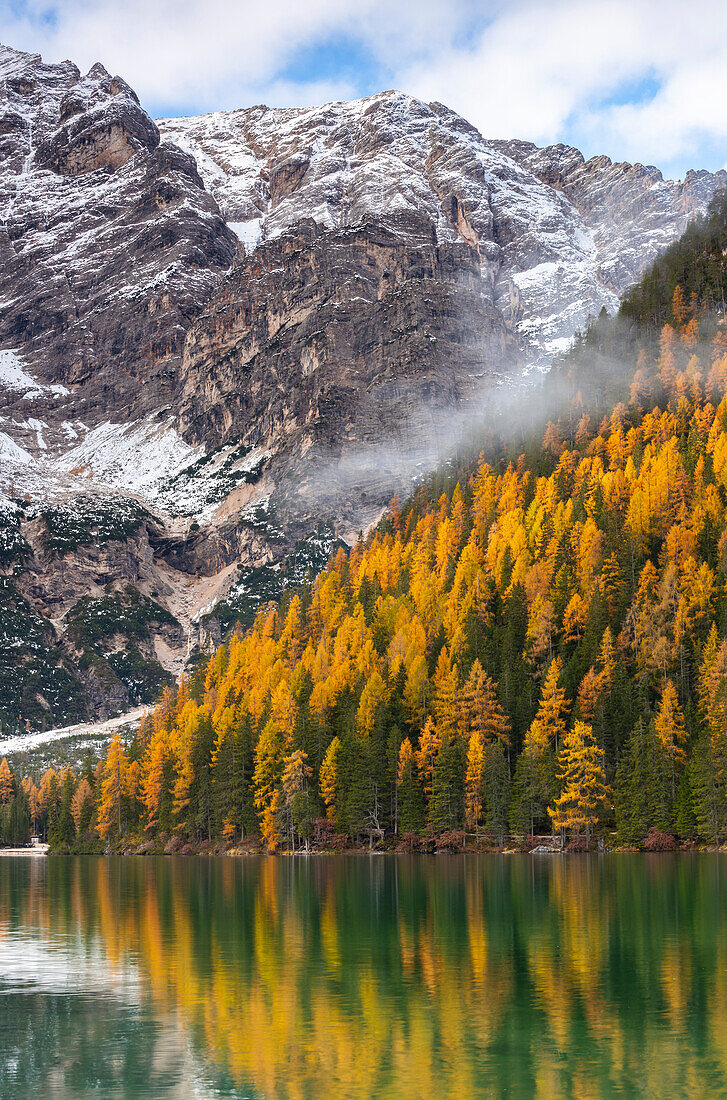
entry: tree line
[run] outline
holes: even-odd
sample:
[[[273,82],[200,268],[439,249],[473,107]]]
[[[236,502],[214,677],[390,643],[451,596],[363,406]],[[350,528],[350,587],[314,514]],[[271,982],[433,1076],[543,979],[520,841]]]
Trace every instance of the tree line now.
[[[651,831],[715,844],[727,835],[727,333],[709,321],[710,342],[701,340],[702,310],[676,290],[672,309],[682,322],[663,325],[658,341],[633,349],[633,369],[620,397],[606,412],[589,395],[597,391],[584,345],[554,376],[562,413],[518,454],[485,454],[443,492],[433,479],[402,506],[395,499],[379,527],[349,551],[339,550],[316,581],[261,609],[250,631],[238,630],[194,673],[167,690],[127,745],[116,735],[99,766],[40,780],[40,811],[69,844],[78,836],[98,836],[102,843],[158,843],[165,838],[236,844],[255,836],[269,849],[305,847],[314,837],[335,844],[466,832],[495,844],[507,834],[538,835],[551,831],[583,838],[614,830],[621,844],[639,844]]]

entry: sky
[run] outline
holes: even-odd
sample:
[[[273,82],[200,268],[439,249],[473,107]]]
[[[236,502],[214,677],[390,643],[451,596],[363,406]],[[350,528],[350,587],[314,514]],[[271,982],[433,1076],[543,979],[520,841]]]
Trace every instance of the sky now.
[[[690,167],[714,169],[727,165],[727,0],[253,0],[0,0],[0,42],[42,54],[46,61],[74,60],[84,72],[97,60],[130,82],[153,117],[188,114],[259,104],[301,106],[374,94],[395,87],[427,101],[437,100],[460,112],[487,137],[516,137],[544,144],[566,141],[585,153],[657,165],[668,177],[681,178]]]

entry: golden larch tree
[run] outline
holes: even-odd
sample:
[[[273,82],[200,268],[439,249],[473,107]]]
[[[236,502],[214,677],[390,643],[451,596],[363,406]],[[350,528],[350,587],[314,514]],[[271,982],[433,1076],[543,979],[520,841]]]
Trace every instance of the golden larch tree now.
[[[572,729],[565,734],[558,757],[558,778],[561,784],[561,794],[555,799],[553,807],[547,807],[555,831],[564,832],[585,833],[588,838],[609,804],[610,792],[605,783],[603,754],[596,743],[591,726],[577,720]]]
[[[482,747],[495,739],[508,746],[511,731],[509,720],[497,698],[495,684],[482,668],[480,661],[476,658],[471,667],[469,675],[460,694],[459,703],[459,730],[467,742],[473,732],[478,731]]]
[[[260,821],[262,836],[271,851],[275,850],[279,842],[276,820],[276,816],[279,810],[278,786],[283,766],[283,749],[278,731],[273,721],[268,721],[260,734],[255,754],[255,765],[253,777],[254,801]]]
[[[5,756],[0,763],[0,804],[7,805],[12,799],[14,795],[14,787],[13,776]]]
[[[538,710],[526,736],[525,748],[532,753],[542,754],[551,746],[557,754],[559,744],[565,733],[567,716],[569,709],[564,688],[559,683],[562,670],[562,660],[556,656],[551,662],[544,678]]]
[[[438,754],[442,743],[442,738],[434,722],[431,717],[428,718],[420,735],[419,749],[416,755],[417,764],[423,787],[426,803],[428,804],[432,789],[434,771]]]
[[[335,819],[336,813],[336,798],[338,787],[338,756],[341,745],[340,739],[336,736],[329,745],[322,760],[319,775],[319,783],[320,793],[326,808],[326,815],[331,820]]]
[[[152,829],[158,826],[163,798],[166,794],[167,772],[170,755],[167,730],[161,726],[153,735],[143,759],[140,783],[141,791],[141,800],[146,810],[146,829]]]
[[[115,733],[108,747],[101,782],[101,795],[98,814],[98,830],[103,837],[108,838],[115,827],[121,835],[122,827],[122,800],[126,789],[127,756],[119,733]]]
[[[93,804],[93,790],[87,778],[83,777],[76,787],[71,804],[71,812],[77,832],[80,831],[83,813],[87,803]]]
[[[468,746],[465,785],[465,819],[468,829],[473,830],[478,833],[482,816],[483,804],[482,790],[483,784],[485,760],[482,739],[479,731],[475,728],[470,737]]]

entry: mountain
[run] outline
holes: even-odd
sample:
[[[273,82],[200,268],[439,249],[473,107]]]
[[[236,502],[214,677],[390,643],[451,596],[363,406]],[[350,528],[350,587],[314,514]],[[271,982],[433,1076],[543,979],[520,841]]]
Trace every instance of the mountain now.
[[[690,173],[682,184],[664,181],[655,169],[584,159],[574,150],[486,140],[455,112],[396,92],[312,109],[272,110],[264,107],[154,123],[127,84],[97,64],[84,77],[71,62],[47,66],[40,57],[1,47],[0,52],[0,291],[4,306],[0,321],[0,547],[4,590],[1,713],[11,726],[25,715],[35,724],[104,713],[148,697],[230,621],[293,578],[321,567],[339,535],[349,541],[379,516],[384,503],[449,452],[463,428],[499,392],[564,349],[590,313],[615,309],[626,286],[726,180],[725,174]]]

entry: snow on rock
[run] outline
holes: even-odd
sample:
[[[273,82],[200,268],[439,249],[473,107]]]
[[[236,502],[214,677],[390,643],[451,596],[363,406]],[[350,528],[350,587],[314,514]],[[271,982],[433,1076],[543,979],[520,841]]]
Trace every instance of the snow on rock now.
[[[681,185],[663,180],[656,169],[613,164],[605,156],[586,162],[578,152],[562,145],[543,150],[524,142],[490,141],[452,110],[393,91],[350,102],[335,102],[312,108],[252,108],[158,121],[161,133],[195,156],[201,176],[248,253],[308,218],[334,233],[375,222],[416,242],[434,231],[438,241],[464,240],[478,249],[483,269],[491,275],[496,305],[518,329],[532,358],[546,365],[603,305],[613,311],[620,295],[665,244],[681,233],[689,216],[704,209],[715,187],[727,181],[727,174],[691,173]]]
[[[200,447],[192,447],[185,443],[168,420],[160,421],[156,418],[149,418],[141,422],[123,424],[106,422],[88,431],[83,440],[65,452],[56,462],[58,469],[90,477],[98,481],[144,497],[153,498],[159,485],[199,458],[205,451]]]
[[[39,56],[0,46],[0,113],[3,119],[0,146],[0,214],[7,240],[0,257],[0,406],[70,397],[87,403],[93,419],[123,419],[132,401],[143,414],[169,402],[168,372],[181,352],[187,325],[204,304],[220,275],[230,267],[236,251],[235,237],[224,224],[215,201],[203,187],[192,158],[160,138],[157,128],[125,81],[96,64],[84,77],[73,63],[45,64]]]
[[[21,360],[17,353],[11,349],[0,350],[0,388],[21,393],[26,400],[45,395],[68,396],[71,391],[63,385],[44,385],[35,380],[24,368]]]
[[[228,222],[229,227],[236,235],[248,254],[253,252],[262,238],[263,233],[262,224],[263,220],[261,216],[244,222]]]
[[[24,466],[33,464],[34,460],[30,453],[16,443],[7,433],[0,431],[0,461],[9,469],[11,465]]]
[[[90,723],[81,723],[49,730],[18,735],[0,740],[0,757],[17,752],[30,751],[44,745],[61,739],[82,736],[95,736],[106,739],[115,731],[126,726],[137,726],[148,711],[148,707],[140,706],[115,717],[100,722]]]

